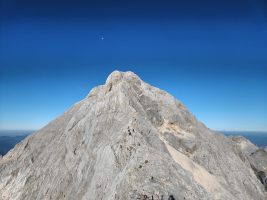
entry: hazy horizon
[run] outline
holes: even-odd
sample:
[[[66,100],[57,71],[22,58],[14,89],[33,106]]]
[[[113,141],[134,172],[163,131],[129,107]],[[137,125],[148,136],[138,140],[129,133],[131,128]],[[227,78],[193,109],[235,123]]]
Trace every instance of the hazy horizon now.
[[[16,135],[14,134],[17,133],[20,135],[21,133],[25,133],[30,134],[34,132],[36,132],[43,128],[43,127],[39,129],[0,129],[0,136],[6,135],[4,134],[7,133],[12,133],[12,135]],[[261,133],[266,134],[267,132],[267,130],[217,130],[211,129],[216,132],[229,133],[245,133],[243,134],[250,133],[259,133],[259,134]]]

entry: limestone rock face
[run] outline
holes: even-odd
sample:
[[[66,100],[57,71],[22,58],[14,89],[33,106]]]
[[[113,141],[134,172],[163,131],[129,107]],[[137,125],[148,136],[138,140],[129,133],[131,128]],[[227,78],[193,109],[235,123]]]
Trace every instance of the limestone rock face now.
[[[212,131],[199,122],[186,108],[182,103],[169,94],[142,81],[138,76],[131,72],[121,72],[115,71],[108,77],[106,84],[92,89],[85,99],[77,103],[69,110],[36,133],[26,138],[0,160],[0,200],[33,199],[55,199],[114,200],[151,199],[181,199],[194,200],[198,199],[247,200],[266,200],[266,193],[263,185],[252,168],[246,153],[231,139]]]
[[[259,148],[250,142],[250,141],[243,137],[239,136],[238,136],[231,137],[231,138],[239,149],[239,151],[244,153],[251,167],[254,171],[256,175],[260,181],[264,186],[267,192],[267,148]]]

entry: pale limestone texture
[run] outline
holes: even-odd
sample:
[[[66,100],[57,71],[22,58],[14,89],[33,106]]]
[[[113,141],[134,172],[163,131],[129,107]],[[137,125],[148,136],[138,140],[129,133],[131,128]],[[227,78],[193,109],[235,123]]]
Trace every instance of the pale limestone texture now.
[[[39,131],[24,140],[0,160],[0,200],[16,200],[20,199],[33,200],[39,199],[102,200],[128,200],[140,198],[144,200],[144,194],[157,200],[162,198],[167,200],[171,194],[177,200],[183,199],[192,200],[200,199],[205,200],[213,199],[232,200],[263,200],[267,198],[264,187],[252,168],[246,154],[236,144],[232,139],[214,132],[198,121],[186,108],[182,103],[169,94],[142,81],[138,76],[131,72],[121,72],[115,71],[108,77],[106,84],[92,89],[85,99],[77,103],[73,107]]]

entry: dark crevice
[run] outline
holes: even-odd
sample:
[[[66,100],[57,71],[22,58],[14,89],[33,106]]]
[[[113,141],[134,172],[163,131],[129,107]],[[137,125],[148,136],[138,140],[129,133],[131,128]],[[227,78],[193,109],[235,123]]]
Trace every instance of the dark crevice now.
[[[267,192],[267,175],[264,171],[260,171],[257,169],[256,168],[256,167],[251,164],[251,168],[252,168],[256,176],[264,186],[264,187]]]

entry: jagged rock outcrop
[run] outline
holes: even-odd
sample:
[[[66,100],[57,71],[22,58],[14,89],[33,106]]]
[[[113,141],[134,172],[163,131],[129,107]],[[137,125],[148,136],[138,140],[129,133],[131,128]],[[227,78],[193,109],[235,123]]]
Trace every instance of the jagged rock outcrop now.
[[[26,138],[0,160],[0,200],[13,199],[56,199],[117,200],[143,199],[147,197],[155,199],[194,199],[253,200],[263,200],[267,198],[264,187],[253,171],[245,155],[241,157],[242,151],[228,138],[221,134],[215,133],[196,120],[183,104],[167,93],[149,85],[132,72],[121,72],[115,71],[108,78],[105,85],[94,88],[85,99],[77,103],[69,110],[36,133]]]
[[[256,175],[260,181],[264,186],[266,191],[267,191],[267,148],[260,148],[255,145],[245,138],[241,136],[231,136],[230,138],[233,140],[234,144],[239,150],[237,151],[244,153],[246,158],[249,163],[251,167],[254,171]]]

